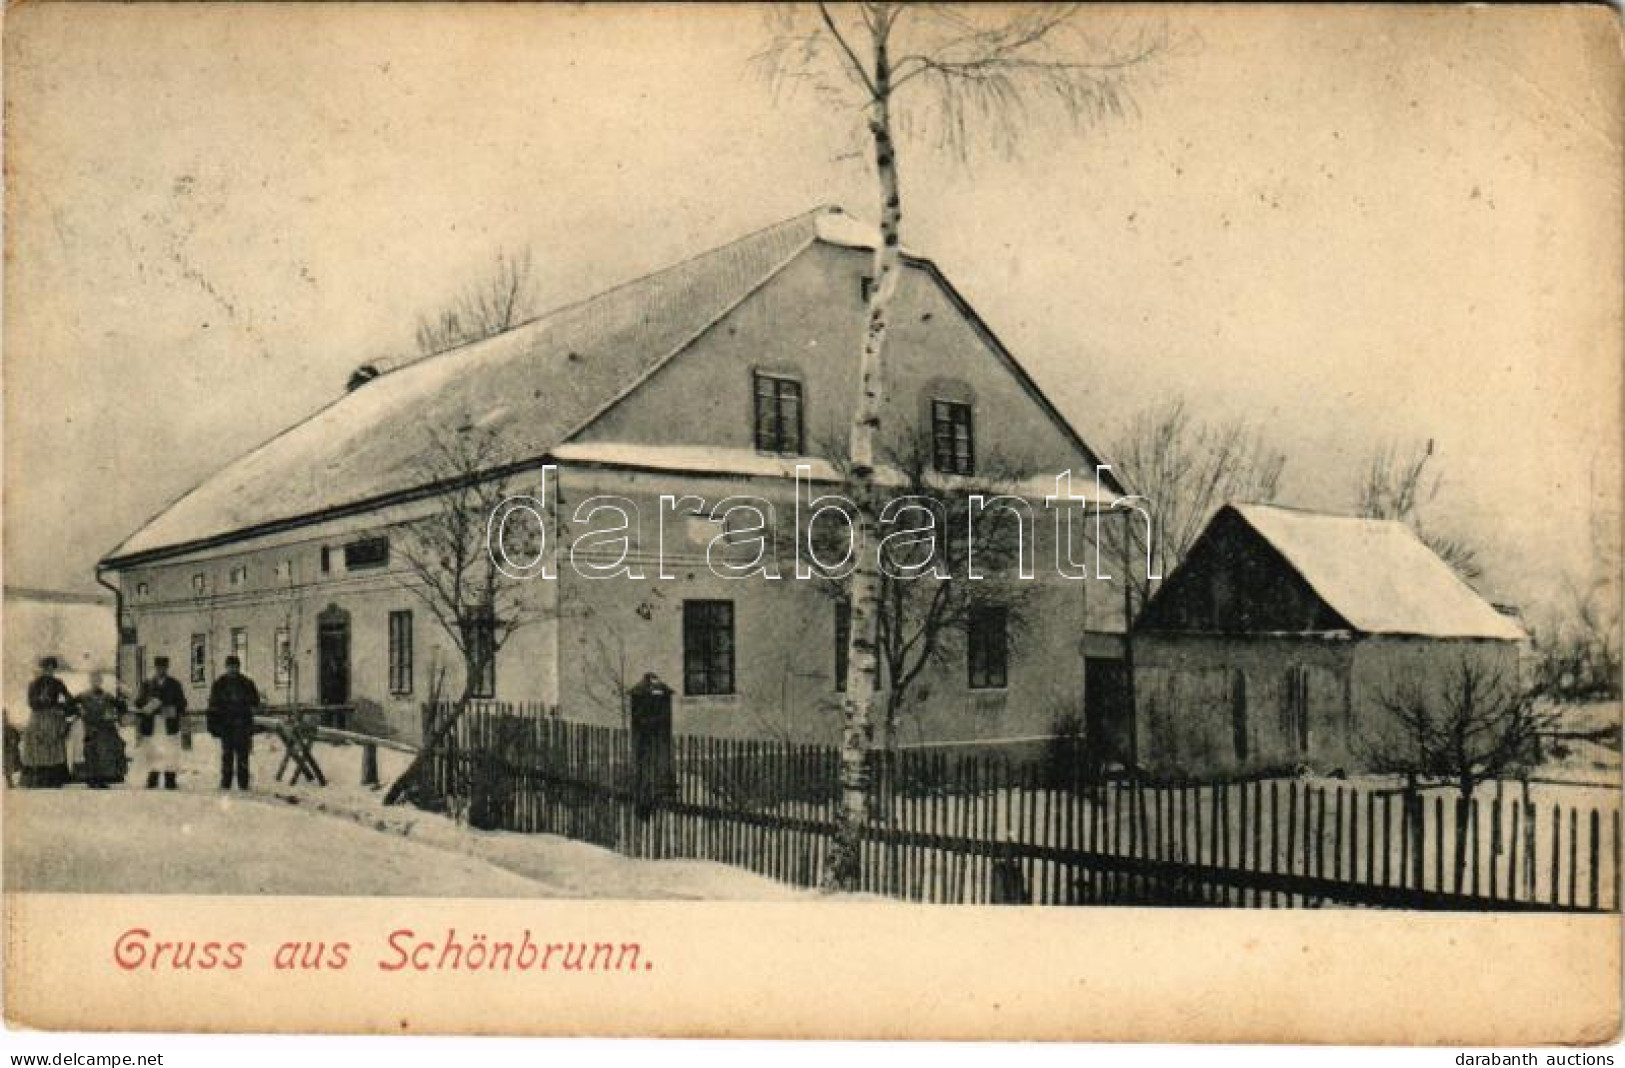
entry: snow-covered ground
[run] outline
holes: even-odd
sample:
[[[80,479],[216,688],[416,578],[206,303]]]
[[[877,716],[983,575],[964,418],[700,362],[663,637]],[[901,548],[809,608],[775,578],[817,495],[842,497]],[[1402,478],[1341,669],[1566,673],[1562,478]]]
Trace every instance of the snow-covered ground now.
[[[187,792],[56,790],[50,791],[9,790],[5,799],[4,884],[7,891],[130,893],[471,896],[566,896],[564,888],[526,878],[468,856],[251,799]]]
[[[261,735],[254,744],[254,788],[248,795],[218,791],[218,745],[205,735],[184,756],[179,792],[138,790],[139,783],[110,790],[5,791],[3,884],[7,890],[224,894],[249,893],[363,895],[773,900],[813,897],[812,893],[711,861],[638,861],[592,845],[549,835],[478,831],[407,806],[384,807],[380,791],[360,786],[360,747],[317,745],[316,754],[330,785],[276,783],[273,777],[283,755],[277,740]],[[403,754],[380,750],[381,775],[386,784],[409,760]]]

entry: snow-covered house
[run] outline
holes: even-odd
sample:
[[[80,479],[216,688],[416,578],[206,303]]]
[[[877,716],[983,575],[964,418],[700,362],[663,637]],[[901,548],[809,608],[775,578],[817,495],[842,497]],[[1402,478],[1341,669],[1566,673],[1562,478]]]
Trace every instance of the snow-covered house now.
[[[1131,642],[1135,693],[1135,745],[1139,764],[1167,773],[1202,774],[1309,766],[1327,770],[1356,770],[1391,723],[1381,703],[1413,685],[1436,695],[1467,659],[1483,676],[1516,686],[1525,634],[1515,621],[1483,599],[1401,522],[1321,514],[1267,505],[1237,504],[1221,508],[1135,621]]]
[[[349,390],[325,408],[221,469],[129,537],[99,565],[118,579],[124,623],[121,673],[132,676],[162,652],[199,694],[231,650],[277,699],[354,705],[364,726],[411,734],[434,678],[455,695],[462,664],[389,549],[392,531],[425,508],[420,459],[432,432],[479,426],[501,443],[495,462],[534,494],[545,465],[556,467],[547,494],[565,518],[588,499],[609,494],[635,504],[635,578],[585,579],[569,566],[529,585],[542,620],[512,636],[478,691],[501,700],[547,702],[572,719],[619,722],[622,688],[651,670],[675,686],[678,732],[835,739],[843,621],[832,600],[803,581],[721,578],[706,566],[706,550],[719,529],[702,514],[662,514],[662,497],[715,502],[748,493],[794,508],[794,467],[808,465],[819,493],[839,491],[821,443],[842,440],[854,396],[873,250],[872,232],[834,208],[806,213],[476,343],[352,376]],[[1095,455],[931,261],[906,252],[888,348],[888,432],[933,435],[942,471],[973,471],[977,456],[999,454],[1049,478],[1072,471],[1079,491],[1094,490]],[[1023,640],[1012,642],[995,615],[969,639],[965,663],[944,668],[920,688],[929,695],[904,737],[993,738],[1038,734],[1082,688],[1082,603],[1077,583],[1051,582]],[[582,546],[557,545],[560,559]]]

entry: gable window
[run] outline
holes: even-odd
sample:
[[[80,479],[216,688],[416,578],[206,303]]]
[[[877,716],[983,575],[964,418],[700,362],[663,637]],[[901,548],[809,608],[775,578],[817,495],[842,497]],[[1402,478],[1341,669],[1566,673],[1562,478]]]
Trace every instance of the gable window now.
[[[683,606],[684,693],[690,695],[726,695],[734,693],[734,623],[733,602],[724,600],[685,600]]]
[[[344,548],[344,564],[347,571],[352,570],[387,566],[389,562],[389,540],[381,537],[367,539],[347,544]]]
[[[977,690],[1006,688],[1008,681],[1008,610],[1002,607],[986,606],[974,609],[969,620],[967,639],[967,663],[969,688]]]
[[[483,699],[495,697],[496,669],[495,617],[491,612],[474,609],[464,624],[465,646],[470,663],[477,665],[470,696]]]
[[[971,404],[934,398],[932,405],[933,445],[934,468],[939,472],[963,475],[974,475],[974,443]]]
[[[144,598],[148,596],[150,592],[149,582],[138,582],[135,588],[135,595],[140,598]]]
[[[207,682],[207,636],[203,634],[192,634],[190,641],[190,655],[189,662],[191,683],[201,685]]]
[[[232,587],[240,587],[246,584],[248,575],[248,569],[246,565],[235,565],[230,569],[229,576],[229,585]]]
[[[397,695],[411,694],[413,687],[413,614],[408,610],[390,612],[388,619],[389,685],[391,693]]]
[[[292,577],[292,560],[286,558],[278,562],[275,569],[275,578],[279,581],[290,581]]]
[[[279,687],[286,687],[291,684],[293,661],[289,627],[278,627],[274,634],[274,684]]]
[[[756,373],[754,377],[755,445],[758,451],[785,454],[800,454],[803,450],[802,383],[792,378]]]
[[[199,572],[192,575],[192,586],[194,593],[201,595],[207,591],[207,581],[205,573]]]
[[[834,625],[834,668],[835,688],[837,692],[845,692],[847,688],[851,615],[850,602],[840,601],[835,604]]]

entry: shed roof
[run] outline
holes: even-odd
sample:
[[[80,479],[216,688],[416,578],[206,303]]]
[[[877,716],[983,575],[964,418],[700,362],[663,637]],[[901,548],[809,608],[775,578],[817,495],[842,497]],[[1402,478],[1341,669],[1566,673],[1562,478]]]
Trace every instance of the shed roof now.
[[[1234,504],[1228,506],[1287,560],[1319,597],[1356,630],[1364,633],[1522,640],[1524,631],[1466,584],[1448,564],[1399,521],[1346,517],[1260,504]]]

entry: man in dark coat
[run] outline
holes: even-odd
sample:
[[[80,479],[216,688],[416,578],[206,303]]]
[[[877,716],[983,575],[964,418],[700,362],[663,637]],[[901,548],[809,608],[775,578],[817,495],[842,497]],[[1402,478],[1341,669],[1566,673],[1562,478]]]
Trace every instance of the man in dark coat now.
[[[165,789],[177,789],[178,764],[176,736],[180,735],[181,719],[187,708],[186,695],[180,683],[168,675],[169,658],[161,656],[154,658],[154,677],[143,682],[136,701],[137,723],[137,737],[136,746],[138,761],[147,770],[146,785],[148,789],[156,788],[161,774]]]
[[[211,692],[208,711],[210,730],[219,738],[221,746],[221,790],[230,790],[235,772],[237,789],[248,790],[250,782],[249,764],[254,728],[253,717],[262,702],[254,682],[241,672],[239,658],[233,654],[225,659],[226,672],[214,682]]]

